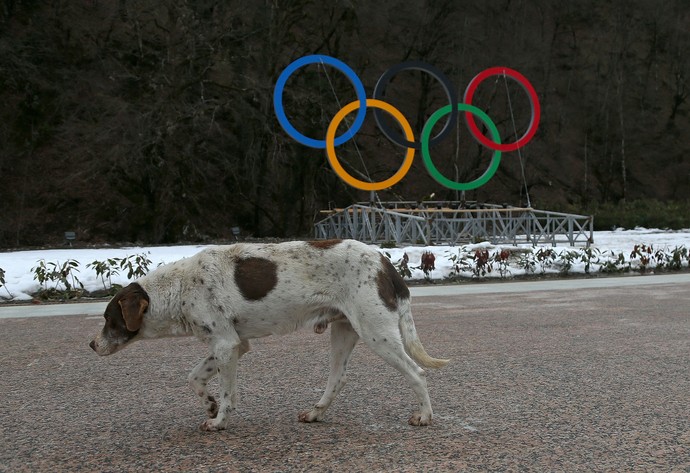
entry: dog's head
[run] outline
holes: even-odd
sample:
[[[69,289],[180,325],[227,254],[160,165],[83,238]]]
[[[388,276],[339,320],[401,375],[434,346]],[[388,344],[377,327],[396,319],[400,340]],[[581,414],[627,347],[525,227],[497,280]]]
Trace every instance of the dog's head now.
[[[119,291],[112,299],[107,306],[104,314],[105,324],[100,334],[90,342],[90,347],[99,355],[109,355],[114,353],[131,341],[138,333],[149,304],[149,296],[139,284],[133,283]]]

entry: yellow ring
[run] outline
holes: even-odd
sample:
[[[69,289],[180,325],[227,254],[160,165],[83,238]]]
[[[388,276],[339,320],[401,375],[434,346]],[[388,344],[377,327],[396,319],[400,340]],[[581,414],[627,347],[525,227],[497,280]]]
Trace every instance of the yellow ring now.
[[[404,161],[396,173],[388,179],[378,182],[367,182],[359,180],[348,174],[346,170],[341,166],[335,153],[335,135],[338,127],[342,120],[350,113],[360,107],[360,101],[356,100],[346,105],[335,115],[330,124],[326,134],[326,150],[328,159],[331,166],[337,175],[349,185],[361,190],[374,191],[385,189],[394,185],[400,181],[408,172],[412,164],[415,152],[415,148],[408,148]],[[387,112],[399,122],[405,134],[407,141],[414,142],[414,135],[409,123],[399,110],[387,103],[377,99],[366,99],[366,106],[381,109]]]

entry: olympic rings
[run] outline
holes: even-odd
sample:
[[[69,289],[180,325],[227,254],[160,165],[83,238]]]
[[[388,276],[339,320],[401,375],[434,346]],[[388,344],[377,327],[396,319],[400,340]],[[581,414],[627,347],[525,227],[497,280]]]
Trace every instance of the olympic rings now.
[[[439,183],[444,186],[454,190],[471,190],[480,187],[490,180],[498,169],[501,159],[501,151],[496,149],[493,154],[489,168],[485,171],[483,175],[476,179],[467,183],[463,183],[451,180],[442,175],[433,163],[429,151],[430,142],[429,137],[434,126],[441,117],[453,111],[453,105],[447,105],[435,112],[428,120],[423,129],[421,137],[421,144],[422,156],[427,169],[433,178]],[[488,116],[485,112],[472,105],[458,102],[456,110],[460,111],[464,111],[468,114],[475,114],[486,124],[490,131],[495,142],[500,145],[500,137],[499,132],[495,124]]]
[[[389,69],[380,77],[375,86],[373,94],[373,99],[384,99],[384,88],[395,74],[407,70],[417,70],[429,73],[433,77],[440,82],[448,98],[450,104],[454,104],[458,102],[455,91],[447,77],[439,70],[429,64],[419,61],[408,61],[397,65]],[[412,147],[419,150],[422,143],[416,143],[411,140],[407,140],[403,139],[389,128],[381,118],[380,110],[375,109],[374,114],[378,127],[386,137],[396,144],[403,147]],[[457,109],[452,109],[451,114],[443,129],[432,140],[431,145],[434,146],[439,142],[452,130],[457,118]]]
[[[294,128],[286,116],[282,102],[284,88],[288,79],[296,70],[305,65],[316,63],[327,64],[338,69],[346,75],[354,87],[360,104],[362,104],[354,122],[349,130],[335,140],[335,144],[339,145],[351,139],[363,124],[366,111],[366,92],[361,81],[354,71],[345,63],[332,57],[324,55],[312,55],[305,56],[291,63],[280,75],[277,81],[274,91],[274,108],[279,121],[281,125],[287,133],[300,143],[310,147],[322,149],[326,148],[326,144],[325,140],[318,140],[305,136]]]
[[[359,102],[355,101],[345,106],[335,115],[328,128],[326,135],[326,140],[327,146],[326,151],[329,162],[338,176],[350,185],[361,190],[373,191],[385,189],[392,186],[401,180],[408,172],[412,164],[415,152],[415,148],[409,147],[402,165],[392,177],[380,182],[368,182],[359,180],[349,175],[340,164],[335,153],[335,149],[334,136],[339,124],[352,111],[360,107]],[[414,139],[414,135],[412,129],[407,120],[401,112],[391,105],[385,102],[375,99],[366,99],[366,106],[384,110],[394,117],[401,125],[406,137],[410,141]]]
[[[536,132],[540,118],[540,107],[538,98],[534,89],[527,79],[521,74],[515,70],[503,67],[492,67],[480,73],[471,80],[465,92],[463,100],[466,104],[471,104],[472,99],[479,84],[488,77],[496,75],[501,75],[508,76],[516,80],[520,84],[527,94],[529,99],[532,113],[529,126],[524,135],[514,143],[506,144],[502,145],[498,142],[493,142],[484,136],[478,128],[471,113],[466,112],[466,120],[469,128],[474,137],[479,140],[481,144],[492,149],[507,152],[514,151],[523,146],[530,141]]]
[[[498,169],[502,152],[514,151],[523,146],[534,137],[540,120],[540,106],[536,92],[527,79],[515,70],[503,67],[489,68],[474,77],[470,82],[463,96],[464,103],[458,103],[456,94],[446,76],[432,65],[418,61],[407,61],[389,69],[377,80],[372,99],[367,99],[363,84],[353,70],[340,60],[324,55],[308,55],[294,61],[280,74],[275,87],[273,98],[275,112],[281,126],[294,139],[300,143],[313,148],[325,149],[330,165],[338,176],[349,185],[362,190],[380,190],[394,185],[406,175],[412,164],[415,150],[421,150],[423,159],[429,173],[440,185],[456,190],[471,190],[486,184]],[[283,108],[283,92],[288,79],[300,67],[315,63],[330,65],[344,73],[355,89],[357,100],[346,105],[334,117],[328,127],[325,140],[317,140],[300,133],[289,121]],[[360,129],[364,121],[367,107],[372,107],[377,124],[384,135],[397,145],[408,149],[403,163],[394,175],[380,182],[367,182],[354,178],[342,167],[335,153],[335,148],[352,138]],[[502,144],[498,129],[489,116],[471,103],[479,84],[495,74],[515,79],[528,95],[531,109],[531,118],[527,131],[514,143]],[[394,75],[405,70],[418,70],[429,74],[441,83],[450,103],[435,112],[424,125],[419,143],[414,141],[414,134],[407,120],[399,110],[382,100],[386,86]],[[441,174],[432,161],[429,149],[445,137],[455,124],[459,110],[465,113],[468,129],[478,142],[494,151],[489,167],[479,178],[465,183],[450,180]],[[381,111],[387,112],[400,123],[404,136],[398,134],[391,130],[381,118]],[[338,126],[347,115],[357,109],[357,116],[349,129],[339,137],[335,137]],[[450,114],[442,130],[434,138],[430,137],[432,129],[441,118]],[[492,138],[484,135],[475,124],[475,114],[486,125]]]

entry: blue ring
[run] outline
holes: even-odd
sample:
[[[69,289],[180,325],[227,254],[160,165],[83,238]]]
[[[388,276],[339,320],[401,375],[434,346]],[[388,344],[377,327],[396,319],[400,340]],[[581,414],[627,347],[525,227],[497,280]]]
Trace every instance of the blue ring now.
[[[310,55],[299,58],[286,67],[280,75],[275,86],[273,99],[275,112],[281,127],[294,139],[304,145],[314,148],[326,149],[326,141],[307,137],[294,128],[286,116],[283,105],[283,91],[288,78],[299,68],[305,65],[316,63],[321,63],[329,65],[343,72],[354,86],[360,105],[354,123],[345,133],[334,140],[336,147],[353,137],[361,127],[364,121],[366,112],[366,92],[361,81],[354,71],[345,63],[332,57],[324,55]]]

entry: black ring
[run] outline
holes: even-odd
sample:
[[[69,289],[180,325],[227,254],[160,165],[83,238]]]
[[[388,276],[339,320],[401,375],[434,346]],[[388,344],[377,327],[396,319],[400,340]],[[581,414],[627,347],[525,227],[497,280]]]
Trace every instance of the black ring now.
[[[429,145],[434,146],[450,132],[456,121],[458,112],[455,106],[458,102],[457,95],[452,85],[444,73],[430,64],[420,61],[406,61],[390,68],[378,79],[373,92],[373,98],[383,100],[385,87],[394,75],[405,70],[418,70],[429,74],[442,84],[452,108],[452,110],[443,129],[435,136],[430,140]],[[373,109],[374,116],[380,129],[386,137],[399,146],[421,150],[421,143],[408,141],[400,134],[389,128],[382,119],[381,110]]]

